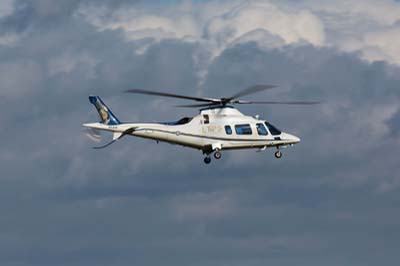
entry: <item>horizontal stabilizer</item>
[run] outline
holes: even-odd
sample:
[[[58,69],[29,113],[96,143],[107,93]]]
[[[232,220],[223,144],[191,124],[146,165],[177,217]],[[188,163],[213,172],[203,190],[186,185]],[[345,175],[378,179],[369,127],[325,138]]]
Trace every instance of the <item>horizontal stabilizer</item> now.
[[[120,138],[123,133],[124,132],[114,132],[113,135],[113,140],[116,140]]]
[[[122,132],[114,132],[113,135],[113,140],[110,142],[102,146],[98,147],[92,147],[95,149],[101,149],[106,147],[112,144],[120,139],[126,135],[128,135],[132,133],[136,130],[137,127],[131,127]]]

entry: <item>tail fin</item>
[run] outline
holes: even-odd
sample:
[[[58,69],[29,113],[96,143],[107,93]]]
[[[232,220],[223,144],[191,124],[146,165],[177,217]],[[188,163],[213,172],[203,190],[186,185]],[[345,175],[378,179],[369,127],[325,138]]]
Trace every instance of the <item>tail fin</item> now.
[[[111,111],[104,103],[100,98],[99,96],[91,96],[93,95],[89,96],[89,101],[94,105],[98,112],[101,119],[101,121],[103,124],[112,125],[117,125],[122,123],[117,119],[117,118]]]

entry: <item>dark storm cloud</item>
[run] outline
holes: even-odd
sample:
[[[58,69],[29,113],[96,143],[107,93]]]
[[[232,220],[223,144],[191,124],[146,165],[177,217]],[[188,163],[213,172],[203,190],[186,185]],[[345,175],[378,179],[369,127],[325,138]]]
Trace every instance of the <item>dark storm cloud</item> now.
[[[55,7],[52,1],[17,2],[25,5],[25,15],[18,15],[19,9],[12,16],[22,16],[10,24],[21,30],[33,27],[14,46],[0,46],[1,121],[0,200],[1,219],[0,259],[4,265],[220,265],[263,265],[267,264],[292,265],[331,265],[392,264],[398,261],[399,223],[398,139],[397,126],[400,79],[394,74],[400,70],[383,62],[365,63],[355,54],[339,54],[335,50],[303,46],[289,46],[273,50],[260,49],[254,42],[238,45],[226,50],[211,63],[203,85],[198,89],[197,67],[192,56],[202,50],[201,44],[172,40],[164,40],[151,45],[143,54],[134,53],[140,42],[127,41],[120,30],[98,31],[71,13],[84,2],[68,1]],[[250,114],[259,114],[285,130],[300,136],[303,143],[284,151],[284,159],[276,161],[271,152],[257,153],[250,151],[224,153],[224,159],[207,167],[201,163],[201,152],[139,139],[127,138],[104,150],[94,151],[81,131],[81,122],[98,120],[87,99],[88,94],[100,94],[115,113],[124,120],[168,120],[189,114],[194,115],[198,111],[169,108],[176,102],[122,94],[123,90],[132,87],[171,89],[178,93],[228,96],[245,87],[257,83],[271,83],[281,85],[280,89],[255,96],[264,99],[291,99],[322,100],[323,104],[316,107],[280,107],[262,106],[242,107],[243,111]],[[59,19],[57,27],[49,25]]]
[[[134,0],[130,1],[124,0],[100,0],[96,1],[92,0],[75,0],[63,1],[41,0],[18,0],[13,3],[15,11],[10,15],[0,19],[0,29],[3,31],[14,31],[21,32],[28,29],[30,27],[34,27],[42,29],[47,28],[56,28],[70,19],[80,6],[93,5],[103,6],[111,10],[114,8],[129,4],[129,5],[136,4],[140,4],[141,0]]]
[[[387,122],[394,137],[399,137],[400,133],[400,112],[397,112],[394,116],[387,121]]]
[[[5,30],[21,32],[28,29],[30,27],[53,27],[71,16],[71,15],[78,6],[80,0],[64,1],[57,1],[39,0],[37,1],[15,1],[13,5],[15,10],[11,15],[2,18],[0,21],[1,29]]]

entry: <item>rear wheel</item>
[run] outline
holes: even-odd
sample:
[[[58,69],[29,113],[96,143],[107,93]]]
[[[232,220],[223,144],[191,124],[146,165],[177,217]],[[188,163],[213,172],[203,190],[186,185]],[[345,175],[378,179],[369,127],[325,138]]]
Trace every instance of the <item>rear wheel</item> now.
[[[210,164],[211,160],[212,159],[208,156],[204,158],[204,163],[206,164]]]

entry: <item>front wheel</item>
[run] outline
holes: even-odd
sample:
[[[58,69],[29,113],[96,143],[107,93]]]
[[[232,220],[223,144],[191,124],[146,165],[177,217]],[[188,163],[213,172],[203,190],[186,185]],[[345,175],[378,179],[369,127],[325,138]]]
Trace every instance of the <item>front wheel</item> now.
[[[216,159],[220,159],[222,156],[221,152],[217,151],[214,153],[214,158]]]
[[[211,158],[209,157],[205,157],[204,160],[205,165],[206,164],[210,164],[211,160]]]
[[[278,151],[275,152],[275,157],[278,159],[282,157],[282,152],[278,150]]]

